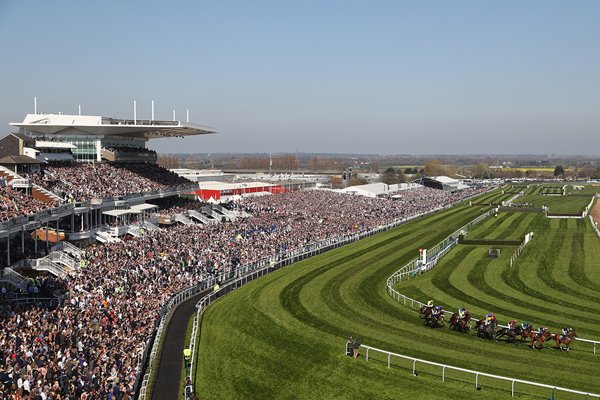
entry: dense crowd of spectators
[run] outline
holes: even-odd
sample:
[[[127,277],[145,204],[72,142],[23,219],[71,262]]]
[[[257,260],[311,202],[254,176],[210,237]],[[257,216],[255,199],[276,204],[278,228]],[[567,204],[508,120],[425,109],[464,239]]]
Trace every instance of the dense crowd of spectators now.
[[[109,146],[111,145],[103,147],[103,148],[110,151],[115,152],[127,153],[148,154],[156,154],[156,151],[149,149],[140,147],[128,146]]]
[[[0,313],[0,322],[4,328],[0,336],[0,378],[3,384],[0,398],[39,399],[133,399],[135,379],[140,371],[142,358],[158,318],[158,312],[173,294],[210,276],[223,275],[233,276],[238,266],[268,257],[277,257],[323,240],[361,232],[398,219],[410,217],[456,201],[476,192],[468,190],[453,194],[432,189],[423,189],[405,193],[401,200],[383,200],[314,190],[245,199],[237,206],[253,215],[235,221],[209,225],[179,225],[157,231],[150,231],[139,238],[89,247],[81,263],[83,267],[61,284],[65,289],[65,301],[56,309],[32,306],[26,309],[18,309],[5,302]]]
[[[58,194],[65,199],[72,201],[82,201],[99,198],[139,193],[191,184],[191,182],[153,163],[128,163],[124,164],[104,163],[77,163],[65,165],[46,165],[44,174],[31,174],[27,176],[37,184]]]
[[[198,210],[210,204],[191,199],[172,197],[162,199],[156,199],[151,202],[158,206],[157,214],[165,216],[168,216],[176,214],[184,214],[191,210]]]
[[[0,186],[0,221],[7,221],[14,218],[25,215],[33,214],[48,208],[57,206],[57,202],[49,203],[41,201],[21,191],[10,186]]]

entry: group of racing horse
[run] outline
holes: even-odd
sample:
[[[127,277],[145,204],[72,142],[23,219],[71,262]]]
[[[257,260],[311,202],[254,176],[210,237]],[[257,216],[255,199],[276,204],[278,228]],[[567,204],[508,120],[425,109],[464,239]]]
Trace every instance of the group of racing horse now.
[[[545,341],[554,340],[558,349],[568,351],[572,340],[577,336],[575,330],[567,327],[563,328],[561,333],[552,334],[548,328],[541,327],[534,329],[533,325],[527,321],[517,324],[514,320],[509,322],[507,327],[502,327],[498,330],[498,325],[493,313],[487,314],[485,319],[473,319],[468,310],[461,308],[458,312],[454,312],[450,318],[449,323],[449,329],[459,331],[463,333],[470,331],[472,323],[475,322],[475,328],[479,337],[491,340],[496,340],[505,336],[507,342],[514,343],[518,340],[522,342],[528,340],[531,342],[532,349],[537,349],[541,350]],[[420,308],[420,318],[425,319],[425,325],[432,328],[443,327],[445,319],[446,313],[441,306],[434,306],[432,300]]]

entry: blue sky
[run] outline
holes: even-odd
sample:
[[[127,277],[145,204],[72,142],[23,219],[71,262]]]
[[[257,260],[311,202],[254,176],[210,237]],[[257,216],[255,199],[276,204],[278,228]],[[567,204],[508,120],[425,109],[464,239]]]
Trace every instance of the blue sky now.
[[[150,117],[150,100],[155,99],[157,118],[171,119],[173,108],[182,119],[188,107],[192,122],[217,128],[218,135],[155,141],[149,145],[161,152],[341,152],[390,154],[481,153],[598,154],[600,134],[600,1],[352,1],[260,1],[201,0],[197,1],[0,1],[0,85],[3,100],[0,109],[0,134],[11,132],[7,122],[19,121],[33,109],[33,96],[38,97],[38,111],[76,113],[78,103],[86,114],[132,118],[134,98],[138,102],[138,117]]]

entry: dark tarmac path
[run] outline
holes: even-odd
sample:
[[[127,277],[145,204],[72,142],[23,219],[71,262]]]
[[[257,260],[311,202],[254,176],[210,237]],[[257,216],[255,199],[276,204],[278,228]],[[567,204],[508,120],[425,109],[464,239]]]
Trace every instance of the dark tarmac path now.
[[[172,316],[164,337],[164,345],[161,352],[157,376],[152,393],[152,400],[175,400],[183,398],[183,393],[178,393],[179,391],[183,366],[183,351],[186,345],[185,339],[188,322],[196,311],[195,305],[202,297],[211,292],[210,288],[190,298],[179,305]]]

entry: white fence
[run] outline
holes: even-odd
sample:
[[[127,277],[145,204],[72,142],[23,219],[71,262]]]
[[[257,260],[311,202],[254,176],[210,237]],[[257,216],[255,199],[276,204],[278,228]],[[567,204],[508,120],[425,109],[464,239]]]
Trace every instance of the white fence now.
[[[600,237],[600,230],[598,228],[597,224],[593,219],[591,215],[589,217],[592,227],[596,234]]]
[[[513,266],[514,261],[518,258],[525,247],[528,244],[530,240],[524,239],[523,241],[516,250],[511,257],[509,261],[509,265],[511,269]]]
[[[496,375],[462,368],[420,359],[375,348],[370,346],[363,345],[360,347],[366,350],[365,360],[369,362],[369,352],[375,352],[387,355],[387,367],[391,369],[392,363],[392,357],[399,358],[406,360],[412,361],[412,371],[413,375],[417,375],[417,364],[436,366],[441,368],[441,378],[444,383],[446,379],[446,370],[451,370],[466,373],[475,377],[474,384],[476,389],[481,388],[479,377],[486,377],[503,381],[511,382],[511,397],[515,397],[515,390],[516,384],[520,384],[528,386],[532,386],[549,389],[553,391],[565,392],[595,398],[600,398],[600,394],[592,393],[545,384],[519,379]]]

